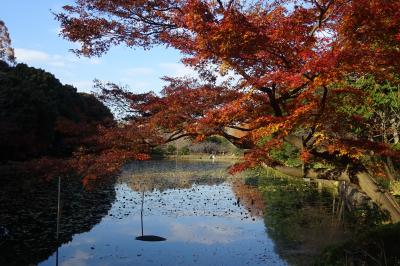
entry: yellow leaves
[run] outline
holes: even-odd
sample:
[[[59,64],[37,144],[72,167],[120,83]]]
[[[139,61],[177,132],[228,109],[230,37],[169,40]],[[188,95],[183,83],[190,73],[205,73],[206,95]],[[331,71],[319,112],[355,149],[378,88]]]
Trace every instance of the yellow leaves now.
[[[219,71],[220,75],[222,75],[223,76],[227,74],[231,67],[228,61],[224,60],[222,64],[221,63]]]
[[[313,136],[315,140],[315,144],[319,145],[320,144],[325,140],[329,139],[328,138],[323,132],[319,131],[317,133],[316,131],[313,135]]]
[[[342,147],[338,149],[340,157],[341,156],[347,156],[354,159],[360,159],[362,156],[363,155],[359,150],[351,148],[349,150],[348,147]]]
[[[268,125],[260,128],[253,133],[253,138],[257,140],[258,139],[260,139],[266,136],[269,136],[279,131],[280,128],[282,128],[282,124],[280,123],[272,123]]]
[[[360,159],[363,155],[362,150],[352,147],[350,147],[341,143],[337,143],[335,144],[331,144],[326,147],[328,152],[332,154],[335,153],[340,156],[346,156],[353,159]]]
[[[325,80],[317,76],[317,78],[316,76],[313,82],[313,86],[315,87],[319,87],[325,85]]]
[[[267,127],[269,132],[268,136],[269,135],[276,133],[281,127],[281,124],[280,123],[278,124],[272,124]]]
[[[335,154],[341,157],[345,156],[354,159],[360,159],[363,155],[364,150],[353,146],[351,142],[347,143],[343,141],[337,139],[328,132],[330,131],[318,130],[313,134],[314,145],[319,146],[321,150],[325,150],[331,154]],[[317,129],[321,127],[317,125]]]

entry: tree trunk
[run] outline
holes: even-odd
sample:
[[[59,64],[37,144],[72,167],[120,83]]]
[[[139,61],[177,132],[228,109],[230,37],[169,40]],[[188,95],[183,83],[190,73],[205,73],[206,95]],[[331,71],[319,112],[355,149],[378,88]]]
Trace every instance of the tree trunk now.
[[[384,160],[383,163],[386,174],[387,177],[392,181],[396,180],[397,172],[390,157],[386,157],[386,163]]]
[[[400,139],[399,135],[399,131],[400,123],[396,121],[395,120],[394,118],[391,122],[391,125],[393,133],[393,143],[395,144],[399,143]]]
[[[383,209],[388,211],[391,217],[392,223],[400,222],[400,207],[396,200],[394,199],[392,195],[387,192],[380,189],[376,184],[372,177],[366,172],[360,172],[356,174],[360,188],[375,202]]]

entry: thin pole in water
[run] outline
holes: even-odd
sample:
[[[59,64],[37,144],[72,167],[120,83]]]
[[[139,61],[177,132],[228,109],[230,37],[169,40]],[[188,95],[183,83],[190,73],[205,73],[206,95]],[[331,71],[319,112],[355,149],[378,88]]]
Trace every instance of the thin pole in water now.
[[[142,237],[144,236],[143,225],[143,213],[144,197],[144,191],[142,192],[142,196],[141,211],[141,227]]]
[[[59,238],[60,220],[60,201],[61,183],[61,178],[59,175],[58,180],[58,186],[57,211],[57,222],[56,237],[57,243],[56,260],[56,266],[58,266],[59,256],[59,247],[58,249],[59,242]]]

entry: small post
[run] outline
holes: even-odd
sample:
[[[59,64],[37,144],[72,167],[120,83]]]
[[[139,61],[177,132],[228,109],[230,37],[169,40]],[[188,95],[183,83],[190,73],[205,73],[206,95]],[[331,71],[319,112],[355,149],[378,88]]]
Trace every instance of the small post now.
[[[61,185],[61,178],[59,175],[58,180],[58,187],[57,204],[57,220],[56,237],[57,244],[56,259],[56,266],[58,266],[59,256],[59,247],[58,249],[59,242],[59,238],[60,220],[60,203]]]
[[[142,196],[141,211],[141,227],[142,237],[144,236],[143,225],[143,213],[144,197],[144,191],[142,192]]]

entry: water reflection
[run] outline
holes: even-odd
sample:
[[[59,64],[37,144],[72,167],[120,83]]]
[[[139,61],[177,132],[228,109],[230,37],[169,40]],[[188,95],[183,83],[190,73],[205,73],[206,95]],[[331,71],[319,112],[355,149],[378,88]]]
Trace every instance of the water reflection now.
[[[321,253],[324,248],[331,244],[339,242],[351,236],[351,225],[350,221],[343,221],[344,213],[342,202],[338,200],[338,195],[327,189],[323,189],[314,183],[307,183],[301,180],[288,178],[271,178],[264,178],[261,185],[266,206],[264,216],[265,223],[269,234],[273,239],[276,245],[278,253],[291,264],[296,265],[312,265],[316,256]]]
[[[119,182],[128,184],[133,191],[151,191],[156,190],[163,191],[167,189],[189,188],[194,184],[204,184],[211,185],[220,184],[233,176],[227,174],[226,169],[229,165],[228,163],[220,162],[213,163],[201,161],[197,162],[183,161],[169,161],[151,161],[137,162],[126,166],[119,179]]]
[[[241,181],[236,181],[231,184],[237,200],[237,205],[241,204],[247,209],[251,216],[262,217],[264,213],[265,203],[263,195],[261,191],[257,187],[245,184]]]
[[[0,237],[0,265],[27,265],[36,264],[46,259],[57,250],[61,244],[71,241],[74,235],[88,231],[106,215],[115,198],[114,181],[110,180],[98,184],[87,192],[78,178],[63,178],[61,189],[59,228],[57,226],[57,213],[58,179],[46,181],[30,176],[8,174],[1,177],[0,182],[1,191],[0,196],[0,226],[2,233]]]
[[[274,244],[265,232],[265,228],[262,217],[254,215],[242,204],[237,204],[238,199],[233,192],[232,184],[225,172],[227,164],[211,163],[179,163],[165,162],[153,162],[137,163],[127,167],[115,186],[116,198],[106,217],[88,232],[74,236],[71,242],[60,247],[60,265],[254,265],[259,264],[276,265],[287,265],[274,251]],[[148,242],[136,241],[136,237],[142,235],[140,225],[142,212],[144,225],[144,236],[148,232],[155,236],[161,236],[168,240],[159,242]],[[40,265],[53,265],[54,255]],[[144,201],[143,210],[141,206],[142,198]]]
[[[166,238],[158,236],[152,235],[144,235],[143,217],[144,201],[144,190],[142,193],[141,210],[140,214],[141,218],[141,235],[137,237],[136,236],[136,240],[153,242],[164,241],[166,240]]]
[[[274,265],[310,265],[312,259],[323,247],[347,236],[349,216],[345,216],[346,224],[343,223],[343,204],[329,192],[317,189],[303,182],[277,178],[264,178],[257,185],[263,189],[244,184],[240,177],[231,177],[226,172],[229,163],[211,162],[150,161],[133,163],[125,167],[120,177],[96,184],[86,191],[79,180],[74,178],[62,179],[60,194],[60,216],[59,241],[57,241],[57,179],[49,182],[43,182],[32,178],[11,176],[0,179],[1,190],[0,199],[0,265],[55,265],[58,257],[60,265],[255,265],[259,264]]]

